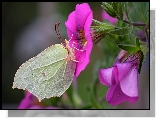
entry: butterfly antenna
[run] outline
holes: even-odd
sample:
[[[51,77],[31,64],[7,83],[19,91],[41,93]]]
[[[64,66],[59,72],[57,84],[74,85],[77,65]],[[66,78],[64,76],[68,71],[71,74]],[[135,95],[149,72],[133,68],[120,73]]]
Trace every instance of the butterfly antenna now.
[[[63,42],[62,38],[60,34],[58,26],[60,25],[60,21],[59,23],[56,23],[55,26],[55,30],[57,35],[61,42]]]

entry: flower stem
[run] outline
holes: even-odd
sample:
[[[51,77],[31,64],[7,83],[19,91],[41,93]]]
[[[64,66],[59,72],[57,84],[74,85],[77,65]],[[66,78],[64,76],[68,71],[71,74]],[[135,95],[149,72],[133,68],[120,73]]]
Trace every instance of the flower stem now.
[[[146,26],[146,24],[142,23],[134,22],[130,23],[134,26]],[[130,24],[127,20],[123,20],[123,22]]]
[[[124,20],[122,21],[128,24],[132,24],[134,26],[144,26],[145,28],[144,29],[146,37],[146,42],[148,48],[149,45],[149,39],[147,30],[148,30],[147,24],[136,22],[131,22],[131,23],[126,20]]]

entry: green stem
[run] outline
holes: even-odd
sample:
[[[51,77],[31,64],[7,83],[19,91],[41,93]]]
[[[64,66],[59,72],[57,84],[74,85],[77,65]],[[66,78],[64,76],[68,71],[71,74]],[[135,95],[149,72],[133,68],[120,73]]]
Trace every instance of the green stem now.
[[[135,26],[146,26],[146,24],[142,23],[135,22],[131,22],[132,25]],[[130,24],[127,20],[123,20],[123,22]]]

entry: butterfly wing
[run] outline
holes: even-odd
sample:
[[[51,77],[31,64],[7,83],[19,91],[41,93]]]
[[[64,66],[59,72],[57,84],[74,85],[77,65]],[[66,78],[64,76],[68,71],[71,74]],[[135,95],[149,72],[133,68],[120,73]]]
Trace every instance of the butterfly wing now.
[[[59,69],[56,74],[52,77],[51,78],[51,79],[45,81],[40,84],[40,88],[42,88],[40,93],[38,96],[39,101],[40,100],[44,98],[56,97],[60,97],[69,87],[71,84],[73,80],[76,66],[76,63],[74,61],[70,60],[69,61],[65,61],[65,62]]]
[[[51,46],[43,51],[35,57],[34,57],[30,59],[26,62],[20,66],[16,73],[14,78],[13,87],[11,88],[25,89],[23,90],[27,89],[30,92],[36,96],[40,95],[40,91],[42,91],[40,87],[41,84],[45,81],[50,79],[58,73],[59,69],[63,66],[65,65],[67,56],[68,56],[68,50],[63,46],[59,44],[57,44],[52,46]]]

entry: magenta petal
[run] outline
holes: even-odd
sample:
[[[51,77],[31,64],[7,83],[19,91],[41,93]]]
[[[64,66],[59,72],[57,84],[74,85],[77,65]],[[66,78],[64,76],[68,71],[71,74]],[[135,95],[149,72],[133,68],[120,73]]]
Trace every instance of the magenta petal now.
[[[87,36],[89,34],[90,36],[90,29],[91,23],[92,25],[93,14],[91,10],[89,11],[91,12],[89,12],[85,21],[84,27],[85,33],[85,34],[88,34],[84,36]],[[88,33],[85,32],[88,31],[89,31]]]
[[[90,55],[92,50],[93,44],[90,34],[90,28],[92,21],[93,15],[92,17],[92,12],[91,12],[86,21],[84,28],[85,33],[85,37],[87,41],[86,50],[86,63],[88,64],[90,60]],[[85,66],[86,66],[86,65],[85,64]]]
[[[127,96],[132,97],[138,97],[138,82],[137,84],[138,78],[138,74],[137,69],[133,68],[132,70],[131,68],[124,78],[120,81],[120,85],[122,90]]]
[[[85,37],[87,41],[86,51],[88,52],[88,55],[90,55],[92,48],[92,44],[93,46],[92,40],[90,34],[90,27],[92,23],[93,16],[92,11],[91,11],[88,16],[85,23],[84,27]]]
[[[31,105],[31,96],[32,94],[28,92],[27,93],[24,99],[21,101],[19,107],[18,105],[18,109],[26,109],[30,107]]]
[[[90,56],[92,49],[93,44],[92,43],[90,35],[86,36],[87,42],[86,49],[85,50],[87,51],[81,52],[81,54],[79,59],[79,63],[77,63],[77,65],[76,78],[80,73],[80,72],[84,70],[90,61]],[[86,34],[88,33],[86,30]]]
[[[76,73],[75,71],[75,76],[78,77],[78,76],[82,70],[84,70],[86,66],[88,63],[88,61],[86,59],[86,51],[84,52],[77,52],[76,56],[79,55],[80,55],[78,60],[80,61],[77,63],[77,64]]]
[[[83,70],[90,61],[90,57],[93,45],[93,44],[91,40],[90,36],[88,36],[86,37],[88,41],[87,40],[86,51],[86,57],[84,58],[85,60],[86,65],[85,63]],[[90,41],[89,42],[89,40],[90,40]]]
[[[76,15],[76,20],[77,26],[83,29],[84,29],[84,27],[88,18],[89,15],[91,14],[92,10],[91,10],[89,5],[86,3],[82,3],[84,4],[77,4],[76,7],[76,11],[75,9]],[[90,28],[91,23],[89,26]],[[91,20],[92,22],[92,19]]]
[[[112,79],[111,81],[112,75],[113,66],[112,68],[100,69],[99,72],[99,77],[100,81],[103,85],[110,86],[111,84]]]
[[[110,104],[114,106],[115,106],[123,102],[127,99],[129,98],[121,91],[120,85],[116,84],[111,86],[110,87],[107,92],[106,99],[108,102]]]
[[[77,64],[76,77],[80,74],[80,72],[84,70],[90,61],[90,56],[92,49],[93,45],[92,40],[90,36],[90,26],[92,22],[92,16],[93,18],[92,13],[91,11],[87,19],[86,20],[85,26],[83,27],[85,27],[84,32],[85,30],[85,38],[87,39],[87,43],[85,48],[87,48],[85,50],[87,51],[84,51],[80,57],[79,61],[84,63],[79,63]]]
[[[121,89],[120,87],[121,86],[117,84],[115,85],[110,86],[110,87],[107,92],[106,99],[108,102],[110,104],[114,106],[118,105],[119,104],[120,104],[125,101],[129,101],[129,102],[133,103],[137,101],[138,97],[130,97],[124,94]]]
[[[117,65],[116,63],[114,67],[116,71],[115,74],[115,78],[117,83],[121,81],[127,74],[132,67],[132,63],[118,63]]]
[[[127,100],[132,103],[136,102],[138,99],[138,97],[128,97],[128,99]]]
[[[76,22],[75,24],[76,20],[75,15],[75,11],[74,11],[71,13],[70,14],[68,17],[67,23],[66,21],[65,24],[67,28],[68,38],[70,39],[73,33],[76,32]]]

